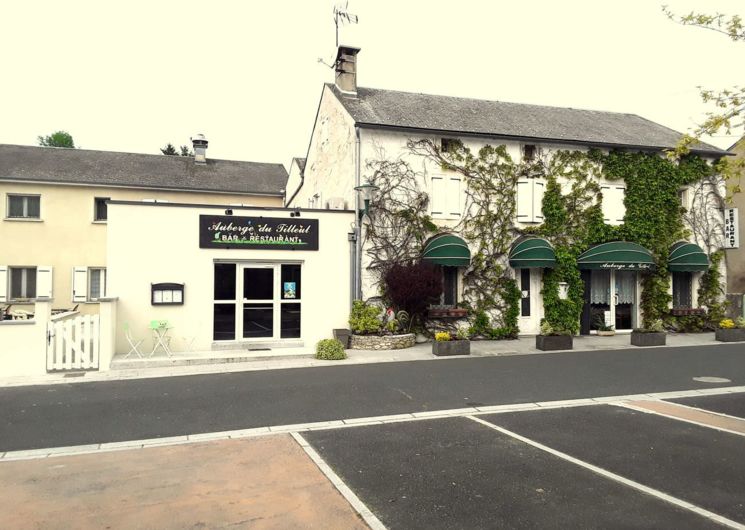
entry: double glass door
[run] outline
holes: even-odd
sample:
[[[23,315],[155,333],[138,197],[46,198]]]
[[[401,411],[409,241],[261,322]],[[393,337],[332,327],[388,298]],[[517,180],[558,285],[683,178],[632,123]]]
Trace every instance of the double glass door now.
[[[636,327],[637,272],[621,270],[592,270],[590,276],[590,330],[597,330],[603,324],[613,326],[615,330],[630,330]]]
[[[300,338],[301,310],[301,265],[289,263],[262,264],[214,263],[214,319],[213,336],[214,340],[289,339]]]

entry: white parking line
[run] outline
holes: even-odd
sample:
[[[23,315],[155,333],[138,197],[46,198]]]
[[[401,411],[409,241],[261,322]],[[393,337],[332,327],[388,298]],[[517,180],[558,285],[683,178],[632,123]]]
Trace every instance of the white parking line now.
[[[173,445],[187,443],[201,443],[217,440],[233,439],[308,431],[359,427],[392,423],[472,416],[487,414],[527,411],[550,408],[564,408],[582,406],[607,405],[642,399],[657,400],[685,397],[699,397],[704,393],[708,395],[725,395],[745,391],[745,386],[733,386],[658,393],[606,396],[568,400],[533,402],[466,408],[448,409],[381,416],[353,418],[297,424],[267,426],[229,431],[195,434],[163,438],[158,438],[28,450],[8,451],[0,456],[0,462],[14,460],[42,458],[127,449],[141,449],[154,446]]]
[[[382,523],[341,479],[306,440],[299,433],[292,433],[292,436],[318,467],[321,471],[359,514],[372,530],[386,530],[386,528]]]
[[[627,486],[665,501],[669,503],[697,514],[730,528],[745,530],[745,525],[729,519],[688,502],[614,473],[571,456],[516,433],[484,420],[473,416],[466,416],[470,419],[487,427],[525,443],[562,459]]]

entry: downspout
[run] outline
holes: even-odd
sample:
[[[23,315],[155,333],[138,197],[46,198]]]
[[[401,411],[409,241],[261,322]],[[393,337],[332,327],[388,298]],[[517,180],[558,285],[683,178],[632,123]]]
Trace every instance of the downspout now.
[[[354,287],[355,285],[354,294],[355,299],[362,299],[362,220],[359,214],[361,207],[359,193],[355,192],[355,204],[356,228],[355,256]],[[361,186],[360,163],[360,130],[359,126],[355,125],[355,187]]]

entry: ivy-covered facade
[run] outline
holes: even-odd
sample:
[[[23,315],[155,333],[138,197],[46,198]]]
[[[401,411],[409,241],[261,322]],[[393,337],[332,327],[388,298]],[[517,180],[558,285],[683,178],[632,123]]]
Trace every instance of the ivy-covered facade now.
[[[288,182],[288,206],[359,207],[353,188],[367,182],[380,189],[362,223],[357,259],[361,262],[358,297],[386,299],[380,278],[392,263],[425,260],[442,269],[444,287],[441,299],[429,312],[436,325],[468,327],[472,335],[499,338],[538,333],[542,320],[571,333],[590,333],[605,324],[624,331],[664,318],[672,327],[706,323],[699,306],[711,313],[719,311],[724,270],[717,245],[717,209],[708,196],[721,193],[715,164],[726,152],[705,144],[697,144],[689,157],[678,161],[668,159],[664,150],[674,145],[679,133],[635,116],[357,88],[355,76],[350,83],[348,61],[356,62],[357,49],[341,48],[336,85],[325,85],[303,172]]]

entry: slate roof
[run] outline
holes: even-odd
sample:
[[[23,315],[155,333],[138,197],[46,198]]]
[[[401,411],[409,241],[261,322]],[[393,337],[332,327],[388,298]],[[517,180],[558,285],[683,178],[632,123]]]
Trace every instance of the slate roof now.
[[[680,133],[634,114],[630,114],[503,102],[357,87],[357,97],[342,94],[333,84],[327,84],[357,124],[362,125],[438,131],[510,138],[545,140],[601,146],[619,146],[660,149],[674,147],[680,137]],[[692,150],[700,153],[723,155],[726,151],[699,141]]]
[[[196,164],[192,157],[141,154],[0,144],[0,180],[19,180],[31,182],[65,183],[190,191],[250,194],[282,195],[289,175],[282,164],[208,159],[206,165]]]

